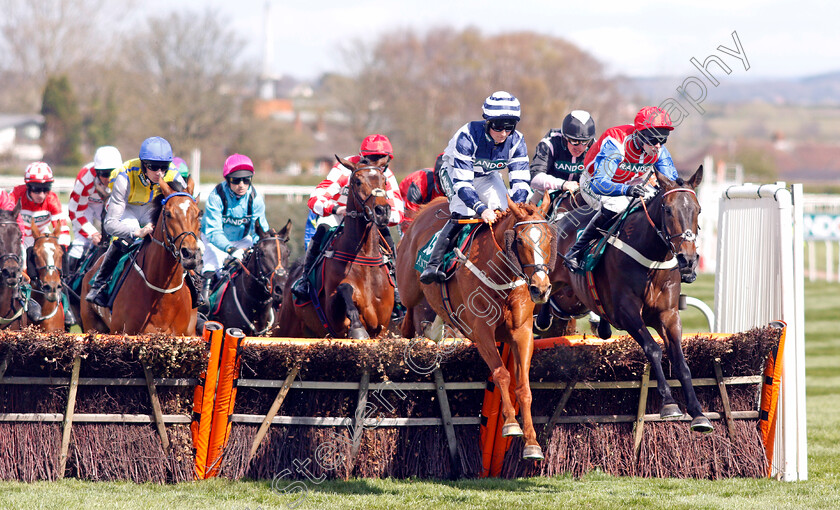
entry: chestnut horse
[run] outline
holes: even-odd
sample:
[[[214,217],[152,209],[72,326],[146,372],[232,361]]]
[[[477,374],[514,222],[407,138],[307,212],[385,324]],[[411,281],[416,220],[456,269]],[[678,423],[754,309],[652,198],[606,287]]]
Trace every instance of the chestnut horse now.
[[[516,369],[515,395],[519,404],[523,423],[525,444],[522,456],[527,459],[543,459],[542,450],[537,441],[531,414],[530,365],[533,349],[533,304],[545,302],[551,291],[548,272],[555,259],[554,233],[544,217],[550,206],[550,200],[545,200],[540,207],[529,204],[517,204],[508,199],[508,208],[490,229],[480,225],[468,250],[452,277],[444,283],[421,284],[415,262],[418,252],[443,225],[444,219],[449,216],[446,199],[440,198],[423,207],[407,230],[397,250],[397,277],[403,301],[408,310],[404,324],[412,324],[413,309],[425,299],[438,315],[449,325],[458,329],[475,344],[480,354],[490,369],[495,383],[502,393],[503,436],[522,436],[523,432],[516,420],[514,407],[509,392],[511,375],[502,363],[496,342],[509,342]]]
[[[58,237],[41,232],[33,221],[31,227],[34,243],[27,251],[27,272],[31,281],[33,298],[41,307],[41,319],[33,323],[35,325],[46,331],[65,331],[64,319],[65,313],[61,299],[62,283],[62,264],[64,250],[58,242]]]
[[[386,180],[383,167],[375,166],[375,162],[363,157],[356,164],[337,158],[340,163],[352,172],[348,185],[348,197],[342,230],[325,253],[321,266],[316,265],[314,270],[322,273],[322,288],[318,290],[318,298],[327,326],[321,320],[312,301],[298,307],[293,301],[291,286],[303,272],[301,264],[294,263],[284,289],[283,299],[278,326],[272,333],[277,336],[346,336],[357,339],[365,339],[378,336],[388,329],[394,302],[394,286],[381,251],[379,227],[388,225],[390,212],[386,191]]]
[[[253,336],[259,336],[268,332],[276,323],[274,310],[282,302],[284,286],[288,276],[289,258],[289,249],[287,245],[292,227],[291,219],[278,233],[273,229],[264,232],[259,221],[254,225],[259,239],[248,251],[243,261],[236,261],[242,267],[231,279],[219,305],[207,315],[208,320],[218,321],[228,327],[238,328]]]
[[[18,202],[13,210],[0,210],[0,329],[18,330],[29,324],[28,318],[20,302],[21,284],[24,279],[22,260],[22,233],[17,219],[22,205]]]
[[[192,307],[191,292],[186,283],[187,270],[196,268],[201,255],[198,246],[199,219],[201,212],[192,195],[195,182],[190,178],[185,192],[176,190],[180,185],[159,181],[161,194],[155,198],[155,207],[152,220],[155,226],[151,235],[146,237],[120,288],[113,302],[112,311],[81,299],[81,318],[85,331],[94,330],[102,332],[136,334],[159,332],[175,335],[194,336],[198,310]],[[101,263],[101,258],[86,274],[82,288],[82,297],[89,293],[90,281]]]
[[[702,179],[702,165],[688,181],[678,179],[675,183],[657,173],[658,192],[650,201],[629,214],[617,236],[610,237],[599,263],[589,274],[575,274],[559,261],[550,275],[552,283],[562,289],[571,289],[569,293],[559,292],[557,302],[564,311],[571,315],[593,310],[614,327],[625,330],[639,343],[652,366],[661,400],[660,415],[662,419],[679,419],[683,414],[673,397],[662,367],[662,350],[646,327],[653,327],[662,338],[673,368],[682,387],[688,412],[692,416],[691,429],[700,432],[711,432],[711,422],[704,415],[692,385],[690,372],[681,345],[682,328],[678,307],[681,282],[690,283],[695,280],[698,257],[695,244],[700,208],[695,192]],[[589,208],[581,208],[571,213],[558,224],[558,251],[565,253],[576,238],[575,231]]]

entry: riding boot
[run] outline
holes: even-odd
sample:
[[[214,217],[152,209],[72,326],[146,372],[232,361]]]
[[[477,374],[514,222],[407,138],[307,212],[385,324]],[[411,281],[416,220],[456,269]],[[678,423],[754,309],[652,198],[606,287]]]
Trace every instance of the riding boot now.
[[[210,292],[212,280],[214,273],[211,271],[203,272],[200,290],[199,304],[198,309],[200,313],[207,314],[210,310]]]
[[[187,279],[187,284],[190,290],[192,308],[201,308],[205,306],[203,291],[202,277],[200,272],[195,270],[190,270],[186,272],[185,278]]]
[[[311,240],[304,259],[303,270],[301,277],[295,281],[292,287],[292,292],[299,301],[305,301],[310,299],[310,284],[308,276],[312,270],[314,265],[320,254],[321,243],[329,228],[328,226],[322,224],[317,229]]]
[[[68,328],[72,326],[77,324],[78,322],[69,304],[69,300],[62,300],[68,305],[64,307],[64,325]]]
[[[395,264],[396,251],[393,239],[388,226],[382,226],[378,228],[381,236],[390,251],[388,263],[389,274],[394,285],[394,304],[391,318],[394,320],[399,320],[405,315],[406,310],[401,301],[398,289],[396,285]]]
[[[105,288],[110,279],[111,275],[120,259],[127,249],[125,242],[120,239],[117,239],[111,243],[104,255],[102,263],[94,278],[90,283],[91,289],[85,297],[86,300],[102,307],[107,307],[108,296]]]
[[[421,283],[428,284],[445,281],[446,275],[439,267],[448,248],[452,239],[458,234],[462,227],[454,218],[450,218],[442,229],[436,241],[427,265],[420,277]]]
[[[600,237],[600,233],[598,229],[606,224],[616,215],[612,212],[602,208],[590,221],[575,243],[563,257],[567,267],[573,271],[577,271],[582,270],[582,258],[591,241]]]
[[[38,302],[31,298],[29,298],[26,308],[26,312],[27,316],[31,322],[36,322],[41,320],[41,307]]]

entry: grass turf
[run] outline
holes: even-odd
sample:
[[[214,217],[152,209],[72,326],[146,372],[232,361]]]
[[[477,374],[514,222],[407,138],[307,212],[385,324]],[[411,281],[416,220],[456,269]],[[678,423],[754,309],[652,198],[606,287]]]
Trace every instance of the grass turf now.
[[[836,335],[840,313],[840,283],[806,282],[806,361],[809,481],[784,483],[763,479],[691,480],[614,477],[595,472],[580,479],[566,477],[507,480],[494,479],[449,481],[419,480],[358,480],[342,481],[258,482],[218,480],[172,485],[113,483],[94,483],[71,479],[55,482],[22,483],[0,481],[0,508],[35,510],[40,509],[112,508],[116,509],[181,508],[222,508],[231,509],[304,508],[332,509],[355,508],[386,509],[440,508],[444,509],[545,508],[652,508],[667,507],[672,509],[765,508],[791,508],[832,509],[840,507],[840,408],[836,405],[840,388],[840,341]],[[713,277],[705,276],[683,290],[688,295],[699,298],[712,306],[714,285]],[[690,309],[683,312],[685,333],[707,331],[706,320],[698,310]]]

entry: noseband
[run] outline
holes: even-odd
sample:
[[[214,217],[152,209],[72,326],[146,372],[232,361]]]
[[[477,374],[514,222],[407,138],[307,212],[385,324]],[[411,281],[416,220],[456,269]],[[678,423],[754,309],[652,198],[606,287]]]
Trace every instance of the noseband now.
[[[357,194],[352,193],[353,198],[357,203],[361,200],[360,204],[363,208],[363,212],[355,211],[347,211],[345,215],[354,218],[361,218],[367,223],[373,223],[379,226],[387,226],[388,221],[387,217],[384,223],[378,222],[372,207],[367,204],[372,198],[387,197],[387,192],[381,188],[374,188],[362,201]],[[351,183],[357,172],[375,169],[381,172],[383,168],[371,165],[358,168],[351,173]],[[390,205],[386,205],[388,216],[390,216]]]
[[[164,247],[166,251],[172,255],[179,264],[181,261],[181,248],[185,239],[189,236],[198,241],[197,235],[192,231],[184,231],[174,237],[169,236],[168,230],[166,224],[166,214],[162,209],[161,213],[162,223],[163,241],[157,239],[153,233],[150,237],[151,241],[160,246]],[[161,207],[165,208],[167,201],[171,198],[178,196],[182,196],[189,197],[195,204],[195,199],[191,194],[184,192],[175,192],[164,198],[161,203]]]
[[[256,271],[253,273],[249,271],[245,263],[238,261],[245,273],[258,282],[262,287],[266,295],[271,296],[275,277],[280,278],[287,275],[287,271],[282,265],[282,253],[280,245],[280,237],[275,236],[263,238],[259,241],[275,241],[275,245],[277,254],[277,264],[270,273],[263,273],[262,270],[261,258],[265,256],[262,250],[255,247],[251,249],[251,254],[255,259]]]
[[[671,253],[676,257],[677,253],[673,240],[676,238],[682,239],[676,244],[678,245],[684,242],[694,243],[697,238],[697,234],[690,229],[687,229],[680,233],[676,234],[670,234],[663,222],[662,230],[655,225],[648,212],[644,200],[642,200],[642,206],[649,222],[656,232],[658,237],[665,243]],[[664,192],[662,196],[663,200],[668,194],[679,192],[687,192],[696,196],[695,191],[689,188],[676,188]],[[665,206],[664,201],[660,205],[663,218]]]

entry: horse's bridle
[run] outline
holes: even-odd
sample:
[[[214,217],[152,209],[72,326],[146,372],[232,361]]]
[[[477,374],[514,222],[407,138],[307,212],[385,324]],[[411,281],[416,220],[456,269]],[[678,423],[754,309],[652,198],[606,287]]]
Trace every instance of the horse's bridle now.
[[[372,198],[387,197],[387,193],[385,189],[379,188],[375,188],[362,200],[361,205],[364,212],[360,213],[357,211],[347,211],[346,216],[357,218],[361,217],[367,223],[373,223],[379,226],[387,226],[388,219],[383,225],[377,222],[372,208],[368,205],[368,201]],[[382,171],[382,168],[374,165],[369,165],[355,169],[352,173],[349,185],[357,172],[375,169]],[[355,202],[359,200],[355,193],[352,196]],[[390,205],[385,205],[388,209],[388,216],[390,216]]]
[[[533,283],[533,276],[541,270],[546,274],[550,274],[550,268],[547,266],[550,261],[546,259],[546,263],[522,264],[518,250],[513,249],[514,256],[516,257],[516,265],[518,265],[518,276],[526,278],[531,286]],[[526,229],[515,230],[518,227],[524,225],[545,225],[546,230],[551,228],[547,219],[543,219],[541,220],[527,220],[514,223],[512,227],[514,234],[514,239],[516,243],[522,243],[522,234]],[[523,269],[532,266],[534,270],[530,276],[526,275]],[[499,247],[502,254],[505,254],[505,250],[503,250]],[[540,228],[541,233],[545,233],[544,229]],[[514,266],[511,262],[508,266]],[[495,243],[495,236],[493,236],[494,241]],[[492,235],[492,227],[491,234]]]
[[[238,261],[245,273],[260,284],[264,288],[266,295],[271,296],[275,277],[281,278],[287,274],[287,270],[282,265],[282,253],[280,245],[280,236],[273,236],[260,239],[260,242],[274,240],[277,252],[277,264],[273,270],[269,273],[263,273],[260,258],[264,256],[262,250],[255,247],[251,248],[251,255],[256,259],[255,262],[257,270],[256,274],[249,271],[246,264],[242,261]]]
[[[43,270],[54,271],[58,273],[60,280],[62,277],[62,269],[57,267],[55,264],[46,264],[42,266],[35,266],[35,271],[33,275],[29,275],[30,280],[33,284],[37,283],[39,287],[44,287],[40,277],[40,272]],[[50,239],[54,239],[57,241],[57,236],[50,235],[46,235],[39,238]],[[33,261],[35,260],[33,252],[32,257]],[[34,243],[32,248],[34,251]]]
[[[697,234],[690,229],[687,229],[680,233],[676,234],[669,234],[667,227],[664,223],[662,229],[656,226],[649,214],[646,206],[644,200],[642,200],[642,206],[649,222],[656,232],[658,237],[665,243],[671,253],[676,257],[677,255],[676,247],[674,246],[673,239],[678,238],[682,239],[678,244],[685,242],[694,243],[697,238]],[[684,188],[676,188],[666,191],[662,195],[662,199],[669,194],[677,192],[687,192],[696,196],[695,191],[689,188]],[[664,218],[665,205],[663,201],[660,205]]]
[[[22,281],[23,265],[23,261],[21,255],[14,253],[6,253],[1,255],[0,256],[0,269],[4,268],[6,260],[11,260],[16,263],[21,274],[17,281],[17,284],[13,288],[19,287]],[[0,225],[13,225],[18,226],[18,221],[0,221]],[[5,283],[2,284],[5,286]],[[21,243],[17,243],[18,245]]]
[[[159,240],[154,236],[154,232],[149,236],[151,241],[162,247],[175,258],[177,262],[181,263],[181,248],[186,237],[191,236],[198,242],[198,238],[195,232],[189,231],[182,232],[173,238],[169,235],[166,223],[166,215],[164,210],[161,211],[163,240]],[[160,204],[163,209],[169,199],[178,196],[183,196],[188,197],[195,203],[195,199],[191,194],[184,192],[175,192],[165,197]]]

